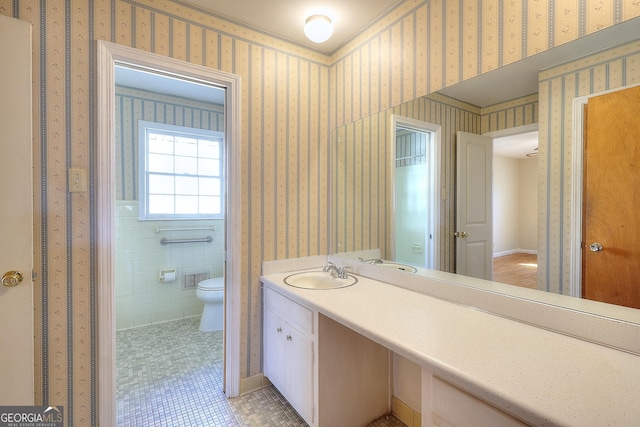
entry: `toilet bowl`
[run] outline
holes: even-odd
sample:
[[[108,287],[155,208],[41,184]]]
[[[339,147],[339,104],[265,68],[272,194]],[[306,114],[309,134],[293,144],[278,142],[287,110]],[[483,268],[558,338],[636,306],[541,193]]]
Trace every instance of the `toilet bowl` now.
[[[200,331],[218,331],[223,329],[223,315],[224,285],[224,277],[215,277],[199,282],[196,291],[196,297],[204,303],[203,311],[199,328]]]

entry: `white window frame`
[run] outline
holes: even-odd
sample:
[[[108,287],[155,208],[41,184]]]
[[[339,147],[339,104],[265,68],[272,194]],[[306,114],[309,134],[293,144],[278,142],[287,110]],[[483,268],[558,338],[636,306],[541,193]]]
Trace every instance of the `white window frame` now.
[[[193,128],[168,124],[139,120],[138,123],[138,186],[139,192],[138,196],[139,206],[138,219],[142,221],[153,220],[217,219],[223,219],[225,210],[225,180],[224,182],[225,173],[224,132]],[[169,133],[193,136],[200,138],[215,139],[221,139],[220,146],[220,175],[214,177],[220,179],[220,214],[186,214],[182,213],[164,214],[149,214],[148,169],[148,152],[147,135],[149,130],[154,130]],[[180,174],[174,174],[174,176],[180,176]]]

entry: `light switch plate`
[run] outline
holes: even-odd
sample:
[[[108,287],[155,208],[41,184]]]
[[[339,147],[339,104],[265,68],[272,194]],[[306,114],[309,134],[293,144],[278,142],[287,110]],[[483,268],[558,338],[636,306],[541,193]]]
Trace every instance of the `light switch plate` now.
[[[87,192],[87,176],[86,169],[76,168],[70,168],[68,171],[68,184],[69,192]]]

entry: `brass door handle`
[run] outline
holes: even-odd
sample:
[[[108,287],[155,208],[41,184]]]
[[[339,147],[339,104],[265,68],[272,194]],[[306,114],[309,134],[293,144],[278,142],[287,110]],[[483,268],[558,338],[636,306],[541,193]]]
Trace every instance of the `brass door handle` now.
[[[454,235],[456,237],[466,238],[470,235],[469,234],[468,232],[461,231],[463,232],[455,232]]]
[[[10,271],[5,273],[2,277],[2,285],[6,286],[7,287],[14,287],[18,285],[23,279],[23,274],[18,271]]]

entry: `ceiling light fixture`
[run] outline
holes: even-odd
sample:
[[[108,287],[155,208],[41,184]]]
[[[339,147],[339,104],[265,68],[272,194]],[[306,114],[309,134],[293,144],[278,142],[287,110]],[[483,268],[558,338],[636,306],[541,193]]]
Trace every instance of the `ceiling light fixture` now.
[[[539,153],[538,152],[538,148],[537,146],[534,150],[534,152],[528,153],[527,152],[526,157],[532,158],[534,157],[538,157]]]
[[[333,32],[333,27],[331,19],[325,15],[316,14],[308,17],[305,22],[304,29],[305,35],[312,41],[316,43],[322,43],[329,39]]]

